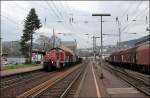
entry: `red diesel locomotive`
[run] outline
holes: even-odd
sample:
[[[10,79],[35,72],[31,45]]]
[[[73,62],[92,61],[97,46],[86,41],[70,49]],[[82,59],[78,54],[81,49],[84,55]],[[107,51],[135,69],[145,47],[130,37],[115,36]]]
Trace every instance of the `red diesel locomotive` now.
[[[122,50],[118,52],[112,53],[108,59],[106,60],[109,62],[115,65],[126,68],[138,71],[146,72],[146,73],[150,74],[150,43],[146,44],[139,46],[131,48],[124,50]]]
[[[53,48],[50,50],[45,52],[44,58],[44,62],[43,66],[44,64],[44,69],[48,71],[54,70],[56,69],[60,69],[66,66],[73,65],[81,62],[81,60],[73,51],[68,48],[63,46],[62,44],[60,47]]]

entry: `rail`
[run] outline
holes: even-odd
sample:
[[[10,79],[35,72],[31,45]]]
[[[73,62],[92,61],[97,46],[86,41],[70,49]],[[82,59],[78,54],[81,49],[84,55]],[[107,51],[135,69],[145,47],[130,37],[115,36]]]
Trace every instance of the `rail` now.
[[[69,85],[65,91],[64,91],[60,97],[61,98],[65,98],[67,94],[68,94],[71,89],[73,85],[77,80],[80,76],[82,72],[81,70],[80,72],[75,78]]]
[[[109,66],[109,65],[106,64],[105,68],[104,66],[102,67],[112,72],[113,69],[113,74],[115,72],[120,78],[126,82],[131,85],[138,90],[146,95],[150,96],[150,92],[149,89],[150,91],[150,86],[148,85],[146,85],[148,84],[144,82],[137,78],[132,76],[126,72],[118,69],[114,69],[114,68]]]
[[[20,98],[33,97],[31,98],[35,97],[39,96],[39,95],[50,87],[52,86],[63,79],[68,75],[70,74],[81,67],[79,64],[78,66],[76,66],[72,68],[71,69],[66,71],[59,74],[55,77],[54,77],[51,79],[47,81],[46,81],[43,83],[27,91],[22,94],[21,93],[18,97],[17,95],[17,98]],[[68,90],[66,90],[67,93],[69,89],[70,89],[69,87]],[[65,96],[65,91],[64,94]]]

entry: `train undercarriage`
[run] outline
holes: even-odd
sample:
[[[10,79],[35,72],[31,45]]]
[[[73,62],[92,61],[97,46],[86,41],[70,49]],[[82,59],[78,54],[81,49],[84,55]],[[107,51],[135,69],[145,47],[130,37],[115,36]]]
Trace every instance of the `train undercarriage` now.
[[[135,71],[137,71],[145,74],[149,74],[150,76],[150,67],[147,65],[143,65],[133,64],[127,63],[113,62],[108,62],[111,64],[115,66],[121,67]]]

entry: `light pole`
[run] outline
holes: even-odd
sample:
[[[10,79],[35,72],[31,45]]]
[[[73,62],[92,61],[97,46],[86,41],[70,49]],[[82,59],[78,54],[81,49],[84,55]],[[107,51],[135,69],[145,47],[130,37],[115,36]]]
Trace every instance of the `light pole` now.
[[[103,62],[102,60],[103,52],[103,42],[102,44],[103,40],[103,38],[102,34],[103,36],[102,31],[102,21],[103,23],[102,18],[104,16],[112,16],[110,14],[106,14],[102,13],[101,14],[95,13],[91,15],[94,16],[100,16],[101,18],[101,47],[100,51],[101,49],[101,54],[100,59],[101,57],[100,67],[101,65],[100,72],[100,78],[103,79],[104,78],[102,70],[102,66]]]

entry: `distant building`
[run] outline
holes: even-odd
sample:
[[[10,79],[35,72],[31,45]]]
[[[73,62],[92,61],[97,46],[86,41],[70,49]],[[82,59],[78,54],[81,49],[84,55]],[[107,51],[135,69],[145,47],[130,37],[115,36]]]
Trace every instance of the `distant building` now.
[[[77,47],[77,43],[76,40],[74,41],[61,41],[61,45],[62,44],[66,47],[67,47],[73,51],[76,52]]]

